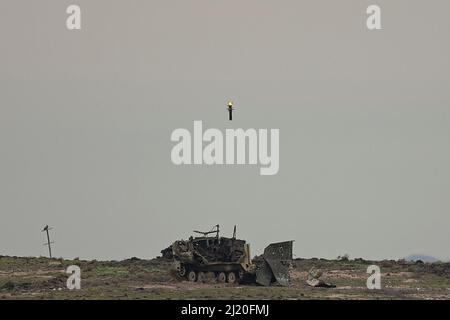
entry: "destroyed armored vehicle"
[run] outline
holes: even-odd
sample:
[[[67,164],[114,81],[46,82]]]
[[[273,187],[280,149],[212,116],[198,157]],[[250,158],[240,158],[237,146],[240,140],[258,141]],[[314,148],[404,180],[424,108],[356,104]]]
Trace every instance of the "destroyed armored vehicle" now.
[[[275,282],[283,286],[288,286],[290,281],[289,272],[289,266],[292,259],[292,241],[269,244],[262,255],[252,260],[250,254],[250,245],[244,240],[236,239],[236,225],[231,238],[219,236],[219,225],[216,225],[213,230],[206,232],[194,231],[202,236],[196,237],[191,237],[187,240],[176,241],[168,248],[162,250],[163,257],[173,259],[178,275],[191,281],[203,282],[211,278],[221,283],[228,283],[255,282],[262,285],[267,286]]]

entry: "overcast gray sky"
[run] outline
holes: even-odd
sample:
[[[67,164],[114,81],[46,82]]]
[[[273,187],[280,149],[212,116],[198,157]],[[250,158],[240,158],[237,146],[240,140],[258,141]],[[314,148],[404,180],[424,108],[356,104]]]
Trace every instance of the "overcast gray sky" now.
[[[236,223],[239,236],[250,241],[254,253],[260,253],[268,243],[293,238],[296,257],[335,257],[340,254],[374,259],[403,257],[412,253],[424,253],[448,259],[450,238],[450,2],[446,0],[422,1],[300,0],[253,0],[49,1],[1,0],[0,13],[0,255],[46,255],[45,235],[39,231],[47,224],[53,226],[54,255],[70,258],[120,259],[133,256],[149,259],[175,239],[188,237],[193,229],[207,229],[218,223],[228,236]],[[280,172],[274,176],[259,176],[259,166],[174,166],[170,159],[172,130],[180,128],[192,129],[194,120],[202,120],[205,128],[280,128]],[[74,3],[82,7],[82,31],[68,31],[65,25],[67,6]],[[383,30],[369,31],[366,27],[366,7],[371,4],[381,5]],[[233,122],[227,120],[226,102],[234,99],[236,110]]]

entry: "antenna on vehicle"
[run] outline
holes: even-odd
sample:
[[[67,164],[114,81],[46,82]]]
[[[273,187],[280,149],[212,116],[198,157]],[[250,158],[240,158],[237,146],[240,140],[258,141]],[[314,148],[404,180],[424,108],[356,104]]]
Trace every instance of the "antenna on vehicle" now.
[[[216,227],[216,237],[219,238],[219,224],[218,224],[214,227]]]
[[[219,227],[220,229],[219,225],[215,225],[211,230],[206,232],[194,230],[194,231],[192,232],[201,234],[205,237],[209,234],[216,233],[216,237],[219,238],[219,231],[220,233]]]
[[[49,257],[52,258],[51,245],[55,242],[51,242],[50,239],[49,234],[49,230],[51,230],[54,228],[49,228],[49,227],[47,224],[42,231],[43,232],[45,231],[47,235],[47,243],[44,243],[44,246],[48,246],[49,252]]]
[[[236,225],[234,225],[233,235],[233,239],[236,239]]]

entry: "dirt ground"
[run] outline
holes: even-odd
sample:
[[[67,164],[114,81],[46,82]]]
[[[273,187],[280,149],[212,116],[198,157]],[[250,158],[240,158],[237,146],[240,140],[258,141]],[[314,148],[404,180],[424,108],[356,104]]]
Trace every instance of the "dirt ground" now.
[[[161,258],[146,260],[136,258],[120,261],[92,261],[0,256],[0,299],[257,299],[430,299],[450,299],[450,263],[427,263],[386,260],[382,261],[368,261],[360,259],[349,260],[297,259],[293,261],[291,272],[291,287],[262,287],[254,284],[238,285],[221,284],[211,281],[204,283],[193,283],[178,279],[173,271],[171,262]],[[336,288],[311,288],[305,282],[308,272],[313,267],[323,270],[323,279],[334,284]],[[366,273],[368,265],[377,264],[381,269],[381,290],[368,290],[365,283],[370,275]],[[65,271],[69,265],[78,265],[81,270],[81,290],[68,290],[66,284],[69,275]]]

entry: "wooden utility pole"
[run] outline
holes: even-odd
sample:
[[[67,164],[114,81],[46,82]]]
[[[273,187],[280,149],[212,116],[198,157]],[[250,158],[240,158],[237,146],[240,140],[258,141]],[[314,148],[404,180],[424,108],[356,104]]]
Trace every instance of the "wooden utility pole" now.
[[[52,258],[51,245],[51,244],[55,242],[51,242],[50,239],[49,234],[49,230],[52,230],[53,229],[48,227],[50,226],[46,225],[42,231],[43,232],[45,231],[47,235],[47,243],[44,244],[44,246],[48,246],[49,252],[49,257]]]

